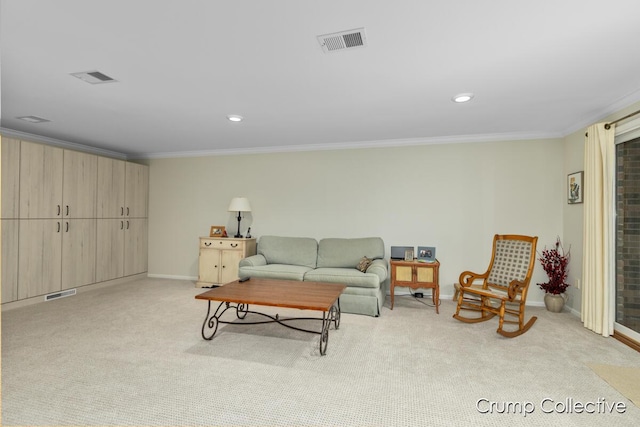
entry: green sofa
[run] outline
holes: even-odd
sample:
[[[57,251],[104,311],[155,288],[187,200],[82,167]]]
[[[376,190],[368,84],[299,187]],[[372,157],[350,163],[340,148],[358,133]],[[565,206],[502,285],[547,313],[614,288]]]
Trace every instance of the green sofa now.
[[[250,277],[333,283],[340,283],[347,286],[340,298],[341,312],[379,316],[388,288],[388,264],[384,257],[385,251],[383,239],[376,237],[343,239],[345,238],[327,238],[317,241],[313,238],[298,237],[262,236],[258,241],[257,254],[243,259],[239,262],[239,278]],[[363,273],[357,267],[364,256],[373,260]]]

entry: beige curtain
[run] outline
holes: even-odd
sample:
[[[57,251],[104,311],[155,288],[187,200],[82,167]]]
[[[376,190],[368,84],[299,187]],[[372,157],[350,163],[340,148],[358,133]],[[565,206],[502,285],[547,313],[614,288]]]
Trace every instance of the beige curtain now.
[[[585,142],[583,194],[584,206],[583,239],[584,244],[583,261],[583,286],[581,318],[585,327],[606,337],[611,335],[614,329],[615,313],[614,299],[615,295],[614,265],[615,261],[612,244],[614,233],[614,204],[615,128],[605,129],[605,123],[600,123],[589,126]]]

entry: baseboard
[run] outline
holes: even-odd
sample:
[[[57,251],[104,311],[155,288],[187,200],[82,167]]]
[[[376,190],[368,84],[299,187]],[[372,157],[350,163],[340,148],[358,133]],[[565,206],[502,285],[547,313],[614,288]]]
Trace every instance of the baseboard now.
[[[540,307],[545,307],[544,301],[528,301],[525,306]],[[449,300],[453,301],[454,294],[444,294],[440,293],[440,300]],[[398,292],[396,291],[394,296],[409,296],[413,294],[407,291],[402,291]],[[426,298],[431,298],[431,294],[429,293],[423,297]],[[390,292],[387,292],[387,297],[390,297]],[[580,315],[578,311],[577,316]]]
[[[613,336],[614,338],[630,347],[635,350],[639,352],[640,352],[640,343],[629,337],[617,331],[614,331]]]
[[[146,273],[139,274],[101,282],[82,286],[75,288],[77,290],[76,294],[119,284],[137,280],[148,277]],[[4,311],[27,306],[35,304],[47,302],[44,295],[40,295],[34,297],[2,304],[2,311]]]
[[[157,278],[166,279],[181,280],[196,281],[198,280],[198,276],[183,276],[175,275],[153,274],[148,274],[149,279],[150,278]]]

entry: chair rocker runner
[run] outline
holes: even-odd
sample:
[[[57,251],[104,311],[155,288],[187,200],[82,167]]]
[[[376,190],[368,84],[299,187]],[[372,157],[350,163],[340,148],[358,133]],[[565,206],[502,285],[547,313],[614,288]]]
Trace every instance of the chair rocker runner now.
[[[498,314],[499,320],[498,333],[506,337],[511,338],[518,336],[530,329],[538,317],[532,317],[525,325],[524,321],[526,297],[536,258],[537,237],[518,235],[494,235],[492,258],[487,271],[482,274],[465,271],[459,277],[459,292],[456,312],[453,317],[463,322],[470,323],[475,323],[489,320]],[[460,314],[461,310],[480,312],[479,317],[467,317]],[[503,327],[505,323],[518,324],[518,329],[511,331],[505,331]],[[504,318],[509,315],[509,320]]]

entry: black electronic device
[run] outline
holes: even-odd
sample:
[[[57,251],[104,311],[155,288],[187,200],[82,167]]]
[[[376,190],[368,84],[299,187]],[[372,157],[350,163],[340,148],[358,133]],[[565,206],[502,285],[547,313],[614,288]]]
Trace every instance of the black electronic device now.
[[[412,246],[391,246],[391,250],[390,257],[391,259],[395,259],[404,260],[405,258],[405,252],[408,250],[414,251],[414,247]]]

